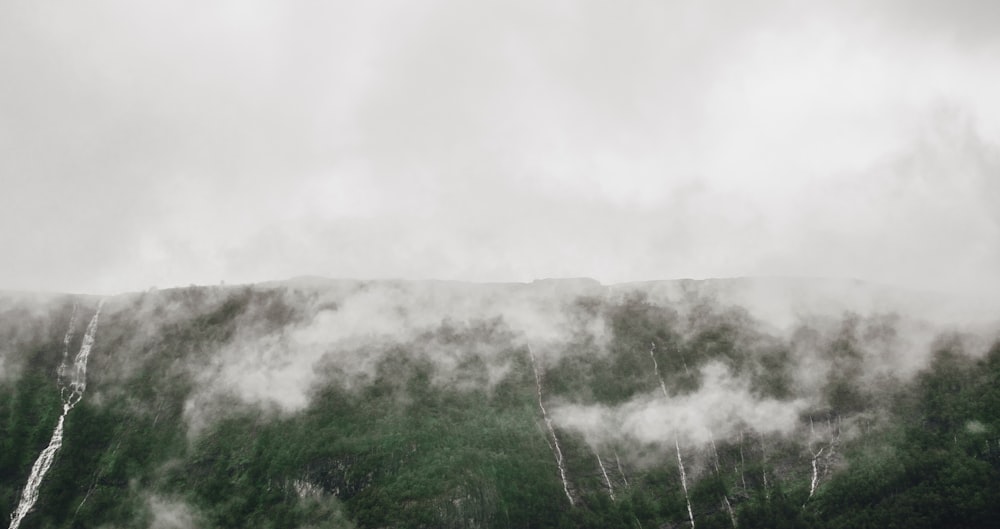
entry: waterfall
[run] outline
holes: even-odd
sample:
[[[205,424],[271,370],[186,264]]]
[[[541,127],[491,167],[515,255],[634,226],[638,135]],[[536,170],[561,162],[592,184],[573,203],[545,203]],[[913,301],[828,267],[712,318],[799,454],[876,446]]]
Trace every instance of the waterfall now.
[[[651,348],[649,352],[654,368],[654,372],[661,389],[663,395],[665,399],[668,398],[668,393],[663,379],[660,374],[658,367],[658,364],[655,358],[654,353],[656,348],[655,343],[651,342]]]
[[[839,415],[836,427],[828,418],[827,425],[827,434],[832,436],[826,446],[820,448],[817,452],[813,453],[810,442],[810,452],[812,455],[811,467],[812,465],[812,476],[810,486],[810,491],[806,501],[812,498],[819,484],[821,457],[826,450],[826,459],[828,460],[834,456],[840,437]],[[812,419],[810,423],[812,436],[815,436],[815,430]]]
[[[813,454],[812,463],[812,477],[808,499],[812,497],[818,484],[818,460],[821,455],[825,449],[821,447],[819,451]]]
[[[682,486],[689,514],[692,529],[695,527],[695,521],[688,491],[686,475],[678,440],[675,435],[675,446]],[[651,347],[649,352],[654,368],[654,373],[659,383],[663,395],[665,399],[669,399],[664,380],[660,374],[654,352],[656,348],[655,342],[651,342]]]
[[[41,453],[33,465],[19,502],[11,516],[10,529],[17,529],[26,515],[31,511],[37,501],[41,483],[53,463],[56,454],[63,444],[63,435],[66,416],[81,399],[86,388],[86,370],[90,352],[93,345],[103,301],[98,307],[86,330],[80,349],[75,358],[72,366],[68,366],[68,346],[75,324],[76,308],[71,318],[70,327],[64,338],[64,359],[58,370],[59,387],[62,404],[62,411],[48,445]]]
[[[622,478],[624,484],[626,488],[630,487],[627,478],[620,461],[617,451],[615,449],[615,458],[617,467]]]
[[[548,415],[543,403],[541,379],[533,352],[529,344],[528,349],[536,384],[538,403],[546,426],[553,441],[556,461],[565,493],[571,506],[575,504],[569,490],[562,451],[551,420]]]
[[[717,447],[713,436],[710,431],[710,440],[714,456],[714,464],[716,475],[721,477],[720,461]],[[730,517],[733,527],[735,528],[737,524],[734,512],[730,501],[727,494],[722,494],[722,500]]]
[[[675,437],[675,444],[676,452],[681,478],[682,488],[684,493],[692,529],[694,528],[695,524],[692,507],[689,496],[686,477],[686,473],[678,443]]]
[[[599,454],[596,449],[592,449],[595,455],[603,476],[608,488],[609,495],[612,501],[616,501],[612,484],[610,480],[605,467],[601,459]]]
[[[65,380],[68,375],[69,346],[74,333],[78,314],[78,305],[74,303],[72,310],[70,319],[67,331],[64,336],[63,343],[63,350],[62,361],[57,371],[57,385],[61,388],[65,386]]]

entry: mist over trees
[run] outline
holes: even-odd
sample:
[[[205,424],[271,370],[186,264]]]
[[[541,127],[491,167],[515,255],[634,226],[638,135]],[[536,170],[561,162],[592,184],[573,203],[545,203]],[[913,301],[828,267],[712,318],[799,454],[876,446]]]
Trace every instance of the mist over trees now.
[[[890,302],[845,303],[841,308],[805,298],[803,285],[694,282],[670,282],[607,286],[588,280],[554,280],[523,284],[300,280],[252,286],[180,288],[106,298],[87,374],[87,393],[65,420],[65,441],[22,527],[293,528],[303,527],[806,527],[1000,527],[1000,354],[997,313],[957,312],[943,300],[890,292]],[[85,320],[98,308],[96,297],[0,295],[0,512],[13,512],[27,477],[62,411],[57,376],[69,329],[69,350],[79,349]],[[73,329],[74,306],[81,316]]]

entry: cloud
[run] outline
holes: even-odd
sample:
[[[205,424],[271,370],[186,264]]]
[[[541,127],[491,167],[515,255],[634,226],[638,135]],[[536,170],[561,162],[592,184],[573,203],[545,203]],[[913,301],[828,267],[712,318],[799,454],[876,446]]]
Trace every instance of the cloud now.
[[[284,300],[306,315],[305,320],[270,331],[262,330],[259,321],[249,319],[241,324],[235,336],[211,355],[207,365],[193,366],[199,389],[190,398],[185,410],[194,431],[202,424],[219,394],[233,394],[244,401],[293,412],[308,405],[313,386],[332,376],[347,389],[362,387],[374,381],[379,364],[400,347],[410,359],[429,362],[434,370],[433,383],[458,389],[489,390],[510,370],[511,352],[532,344],[547,349],[541,360],[554,365],[562,354],[573,354],[560,348],[567,343],[590,339],[600,348],[609,338],[602,315],[575,310],[572,305],[578,295],[602,295],[605,289],[592,280],[540,282],[526,285],[486,285],[440,282],[347,282],[342,289],[326,283],[321,295],[302,303],[286,293]],[[472,358],[481,361],[468,373],[464,363]]]
[[[562,404],[550,406],[550,412],[555,422],[561,427],[581,433],[593,447],[608,443],[629,441],[644,444],[670,445],[676,440],[683,445],[705,445],[713,441],[734,437],[742,431],[751,430],[761,434],[790,434],[798,425],[799,415],[809,404],[801,399],[786,401],[759,398],[751,393],[748,382],[732,375],[724,365],[709,363],[701,369],[702,384],[696,392],[665,399],[659,392],[640,395],[623,404],[613,407],[600,405]]]
[[[189,505],[184,502],[150,494],[147,501],[152,514],[152,521],[149,529],[196,529],[205,525],[197,514]]]
[[[806,6],[782,2],[639,3],[626,11],[597,2],[476,4],[452,2],[341,5],[223,2],[207,7],[188,2],[159,6],[106,0],[81,7],[9,2],[0,7],[0,59],[10,66],[0,94],[0,185],[0,243],[13,258],[0,262],[0,275],[13,288],[109,292],[193,283],[248,282],[307,274],[367,278],[404,277],[488,281],[588,275],[609,283],[652,278],[769,275],[847,276],[947,289],[973,289],[970,276],[999,289],[995,219],[982,224],[996,186],[973,192],[991,174],[1000,133],[999,75],[990,67],[999,43],[985,28],[994,8],[988,3],[841,2]],[[965,122],[954,138],[934,138],[936,123]],[[935,196],[948,197],[948,209],[932,203]],[[914,174],[929,175],[920,185],[910,186]]]

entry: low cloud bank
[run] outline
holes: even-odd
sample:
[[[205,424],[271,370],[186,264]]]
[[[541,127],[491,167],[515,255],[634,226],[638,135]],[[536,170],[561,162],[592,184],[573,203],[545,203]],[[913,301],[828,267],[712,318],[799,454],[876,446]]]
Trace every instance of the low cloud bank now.
[[[581,433],[591,446],[621,442],[637,442],[643,444],[673,444],[675,439],[682,445],[703,445],[715,440],[730,438],[745,430],[766,434],[778,433],[783,434],[791,433],[797,426],[801,412],[809,406],[805,398],[786,401],[758,397],[751,392],[749,382],[732,374],[727,367],[719,363],[709,363],[701,369],[702,384],[697,391],[683,395],[664,397],[659,391],[642,394],[618,406],[586,405],[563,403],[552,406],[551,412],[553,419],[560,427]]]
[[[601,344],[610,339],[601,314],[580,309],[573,304],[582,292],[600,296],[604,289],[594,281],[574,281],[544,281],[526,285],[485,285],[439,282],[397,282],[357,283],[352,287],[328,289],[304,301],[285,295],[286,302],[299,304],[294,309],[307,319],[266,332],[250,321],[195,374],[201,390],[194,395],[187,409],[193,414],[211,394],[230,390],[245,401],[273,405],[289,413],[307,406],[311,387],[330,373],[346,388],[361,386],[373,380],[378,364],[394,347],[435,366],[435,383],[469,387],[459,368],[471,357],[483,361],[488,387],[500,381],[509,369],[510,356],[500,354],[512,349],[515,343],[558,344],[585,338]],[[552,365],[559,360],[554,354],[544,357]]]

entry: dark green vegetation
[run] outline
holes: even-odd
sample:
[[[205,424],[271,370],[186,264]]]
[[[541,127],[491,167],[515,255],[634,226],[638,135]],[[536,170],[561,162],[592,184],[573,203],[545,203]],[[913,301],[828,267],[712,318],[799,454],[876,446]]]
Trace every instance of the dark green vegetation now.
[[[788,339],[771,335],[745,311],[700,299],[674,305],[652,301],[641,292],[614,296],[580,294],[560,300],[560,340],[532,344],[540,364],[544,403],[555,420],[573,505],[564,492],[551,438],[541,416],[526,334],[504,314],[433,318],[398,335],[368,334],[322,344],[296,342],[296,330],[326,328],[317,314],[352,310],[347,298],[370,287],[362,284],[330,297],[306,288],[187,288],[109,299],[99,326],[84,399],[67,417],[65,440],[24,528],[121,527],[295,528],[300,527],[546,527],[645,528],[689,526],[687,497],[698,528],[737,527],[1000,527],[1000,344],[983,347],[962,334],[937,338],[916,370],[907,351],[894,351],[901,326],[898,317],[848,315],[800,326]],[[82,322],[94,312],[96,301],[66,297],[39,303],[7,300],[0,312],[0,513],[12,512],[35,458],[48,442],[61,407],[55,377],[73,304],[79,304]],[[685,404],[714,391],[705,373],[713,365],[744,383],[747,399],[794,410],[795,422],[788,427],[756,432],[751,417],[726,417],[708,443],[674,432],[661,439],[639,438],[617,422],[593,433],[558,422],[567,404],[622,412],[664,399],[652,365],[651,348],[671,402]],[[280,344],[281,361],[259,361],[264,376],[308,356],[308,377],[289,389],[277,375],[258,381],[268,391],[301,391],[305,404],[281,406],[251,397],[216,374],[232,364],[255,365],[259,343]],[[422,307],[388,302],[391,310],[370,312],[398,323]],[[675,436],[687,471],[688,496],[682,488]],[[78,323],[69,354],[79,347],[83,325]],[[810,498],[815,459],[817,488]]]

